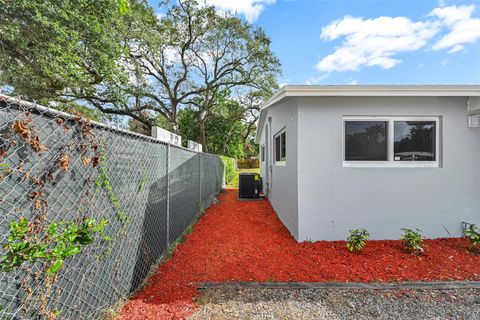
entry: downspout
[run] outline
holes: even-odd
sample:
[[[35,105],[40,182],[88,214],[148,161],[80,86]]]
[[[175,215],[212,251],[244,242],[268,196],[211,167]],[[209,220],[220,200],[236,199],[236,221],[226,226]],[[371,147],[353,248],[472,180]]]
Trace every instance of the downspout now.
[[[266,161],[266,195],[268,199],[269,197],[272,184],[272,166],[273,148],[271,148],[272,143],[271,138],[271,126],[272,118],[270,115],[267,119],[267,126],[265,132],[265,139],[267,152],[266,153],[267,158]]]

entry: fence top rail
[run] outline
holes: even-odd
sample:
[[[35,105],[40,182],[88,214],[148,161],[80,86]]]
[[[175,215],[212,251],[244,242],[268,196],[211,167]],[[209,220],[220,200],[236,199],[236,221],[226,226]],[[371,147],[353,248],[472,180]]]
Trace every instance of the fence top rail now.
[[[5,102],[8,104],[12,104],[24,107],[30,110],[35,110],[42,114],[47,114],[54,117],[60,117],[71,120],[78,117],[78,116],[62,111],[58,110],[48,107],[32,102],[26,101],[18,97],[14,97],[3,94],[0,93],[0,102]],[[174,148],[181,149],[185,151],[202,154],[210,156],[217,156],[212,154],[196,151],[186,148],[182,146],[178,146],[170,143],[159,140],[153,137],[138,133],[125,129],[121,128],[117,126],[108,125],[94,120],[90,121],[91,125],[105,130],[109,130],[114,131],[119,133],[136,137],[150,141],[156,143],[167,145]]]

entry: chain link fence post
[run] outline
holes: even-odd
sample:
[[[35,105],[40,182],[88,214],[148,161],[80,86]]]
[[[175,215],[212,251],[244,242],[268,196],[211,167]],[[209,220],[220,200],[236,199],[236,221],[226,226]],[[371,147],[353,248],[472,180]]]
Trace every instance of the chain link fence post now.
[[[166,239],[167,249],[170,244],[170,154],[171,156],[170,149],[170,145],[168,142],[166,149],[166,227],[167,225],[166,232]]]
[[[200,203],[203,207],[202,196],[202,160],[201,162],[202,154],[200,153],[198,153],[199,159],[199,205]]]

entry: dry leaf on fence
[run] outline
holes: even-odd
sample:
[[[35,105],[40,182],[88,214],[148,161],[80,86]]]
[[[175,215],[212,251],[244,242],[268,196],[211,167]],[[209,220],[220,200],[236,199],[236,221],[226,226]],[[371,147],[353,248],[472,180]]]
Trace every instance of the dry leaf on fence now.
[[[70,160],[70,156],[68,154],[64,154],[59,160],[58,164],[59,168],[65,171],[67,171],[69,166]]]
[[[64,122],[65,121],[61,118],[56,118],[56,121],[58,125],[62,125]]]
[[[97,167],[100,161],[100,158],[98,157],[93,157],[92,159],[92,163],[93,167]]]
[[[24,171],[24,175],[21,180],[21,181],[25,181],[29,178],[30,174],[29,170],[28,172],[27,170],[25,173]]]
[[[16,121],[13,126],[13,130],[14,129],[16,133],[20,134],[24,140],[29,140],[30,138],[31,132],[29,127],[28,126],[28,122],[27,120],[23,120],[21,121]]]
[[[32,176],[31,179],[32,184],[36,186],[44,187],[45,183],[45,181],[38,178],[34,176]]]
[[[39,211],[42,207],[42,202],[40,200],[36,200],[35,203],[34,208],[35,206],[35,210]]]
[[[87,157],[83,157],[82,160],[83,165],[86,166],[90,164],[91,162],[91,158]]]
[[[6,157],[8,154],[7,150],[3,149],[1,149],[0,152],[0,158]]]
[[[40,140],[39,140],[38,136],[37,136],[32,139],[31,145],[35,152],[40,153],[47,151],[48,151],[48,148],[41,144]]]

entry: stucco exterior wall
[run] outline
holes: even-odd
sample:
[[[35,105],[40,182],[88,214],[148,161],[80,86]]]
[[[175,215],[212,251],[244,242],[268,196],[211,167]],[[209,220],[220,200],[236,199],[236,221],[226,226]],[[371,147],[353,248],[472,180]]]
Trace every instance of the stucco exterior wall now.
[[[289,99],[268,111],[267,118],[271,116],[271,130],[263,130],[260,143],[269,146],[267,149],[267,158],[265,163],[260,165],[261,174],[264,185],[264,190],[266,193],[268,187],[268,196],[271,203],[277,214],[294,238],[298,239],[298,206],[297,171],[298,166],[297,159],[298,150],[297,125],[298,111],[296,99]],[[284,128],[286,129],[286,156],[287,160],[285,165],[276,165],[273,159],[273,136]],[[270,169],[270,178],[269,180],[266,171]],[[266,138],[271,140],[268,142],[265,141]]]
[[[398,239],[402,232],[400,228],[420,228],[427,238],[445,237],[461,235],[461,221],[465,221],[480,224],[480,128],[467,128],[467,98],[457,97],[324,97],[310,98],[297,98],[298,106],[298,199],[299,230],[298,240],[334,240],[345,239],[350,229],[367,228],[373,239]],[[344,167],[342,159],[343,116],[440,116],[440,168],[394,168],[376,167],[372,168]],[[280,208],[277,198],[271,198],[275,208]]]

